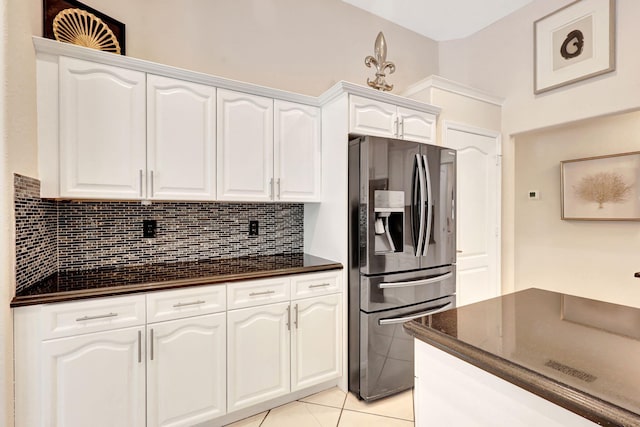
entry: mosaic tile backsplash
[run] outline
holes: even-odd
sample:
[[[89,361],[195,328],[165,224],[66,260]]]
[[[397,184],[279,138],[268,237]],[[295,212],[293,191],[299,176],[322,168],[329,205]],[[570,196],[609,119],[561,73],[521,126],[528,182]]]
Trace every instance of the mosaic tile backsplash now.
[[[56,261],[59,271],[80,270],[109,266],[126,265],[132,266],[149,263],[202,260],[216,258],[232,258],[251,255],[271,255],[281,253],[301,253],[303,249],[303,224],[304,208],[301,204],[234,203],[202,202],[154,202],[149,205],[133,202],[52,201],[39,199],[39,181],[16,175],[16,272],[20,277],[16,287],[26,287],[54,272],[50,266],[31,273],[47,257]],[[143,220],[157,220],[157,238],[143,238]],[[47,252],[40,250],[37,255],[32,254],[34,245],[25,246],[23,242],[48,241]],[[249,220],[259,220],[259,236],[248,236]],[[32,222],[47,223],[35,231]]]

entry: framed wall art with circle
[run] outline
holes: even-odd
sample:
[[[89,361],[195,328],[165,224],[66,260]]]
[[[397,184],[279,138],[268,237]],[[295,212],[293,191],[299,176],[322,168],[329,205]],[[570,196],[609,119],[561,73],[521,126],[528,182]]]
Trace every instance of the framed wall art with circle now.
[[[615,0],[578,0],[534,22],[534,93],[538,94],[615,70]]]

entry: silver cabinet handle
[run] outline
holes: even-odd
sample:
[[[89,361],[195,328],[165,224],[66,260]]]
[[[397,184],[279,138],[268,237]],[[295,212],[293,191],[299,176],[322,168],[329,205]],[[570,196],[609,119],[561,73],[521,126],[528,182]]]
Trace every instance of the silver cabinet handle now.
[[[196,301],[184,303],[177,303],[173,305],[174,308],[178,308],[182,307],[196,305],[203,304],[207,301],[200,300],[198,300]]]
[[[446,310],[449,306],[453,305],[453,302],[448,302],[448,303],[441,305],[435,307],[426,311],[416,314],[404,317],[397,318],[381,319],[378,321],[379,325],[386,325],[402,323],[418,318],[423,317],[427,315],[434,314]]]
[[[108,318],[115,317],[119,315],[116,313],[111,313],[113,312],[106,314],[102,315],[90,316],[84,316],[76,319],[77,322],[92,320]]]
[[[279,177],[276,182],[277,188],[277,198],[280,199],[281,195],[281,180]]]
[[[320,284],[315,284],[309,285],[309,288],[316,288],[329,286],[332,284],[330,283],[324,283]]]
[[[139,191],[140,197],[143,197],[143,171],[141,168],[139,171]]]
[[[296,328],[296,330],[299,326],[298,320],[298,304],[296,304],[294,308],[295,311],[294,324]]]
[[[404,118],[400,118],[399,121],[399,131],[398,129],[399,138],[403,139],[404,137]]]
[[[399,118],[397,115],[394,121],[394,132],[396,137],[399,137]]]
[[[429,284],[434,283],[448,279],[453,276],[453,272],[448,272],[448,273],[427,279],[411,281],[395,282],[382,282],[378,285],[379,289],[404,287],[417,286]]]
[[[291,305],[287,306],[287,324],[286,322],[287,330],[291,331],[290,324],[291,319],[290,310],[290,306]]]
[[[140,331],[138,331],[138,363],[142,363],[142,332]]]
[[[153,361],[154,359],[154,331],[152,327],[150,330],[150,360]]]
[[[248,295],[250,296],[257,296],[273,294],[276,292],[273,290],[267,290],[269,291],[259,292],[253,292]]]
[[[271,178],[269,183],[270,189],[269,198],[272,199],[273,199],[274,187],[274,180],[275,179]]]
[[[150,172],[150,194],[149,192],[150,197],[153,197],[154,195],[154,172],[152,169]]]

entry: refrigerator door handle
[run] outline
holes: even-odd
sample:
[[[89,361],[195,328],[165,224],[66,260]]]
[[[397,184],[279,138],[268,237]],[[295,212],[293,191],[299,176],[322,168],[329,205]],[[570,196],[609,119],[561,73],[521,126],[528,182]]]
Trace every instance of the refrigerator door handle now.
[[[419,180],[419,223],[418,240],[416,248],[415,256],[421,256],[423,252],[424,237],[425,227],[425,176],[423,169],[423,164],[422,159],[420,154],[416,154],[416,161],[417,173]]]
[[[432,314],[444,311],[454,304],[452,302],[448,302],[448,303],[440,305],[426,311],[408,316],[401,317],[395,318],[381,319],[378,321],[379,325],[386,325],[402,323]]]
[[[448,279],[453,276],[453,272],[448,272],[448,273],[427,279],[411,281],[393,282],[381,282],[378,286],[380,289],[405,287],[416,286],[424,285],[434,283]]]
[[[427,199],[426,201],[427,207],[426,228],[426,232],[424,238],[424,249],[422,255],[426,256],[428,251],[430,239],[433,220],[433,205],[432,200],[431,177],[428,162],[427,156],[422,154],[422,158],[424,163],[424,171],[425,175]]]

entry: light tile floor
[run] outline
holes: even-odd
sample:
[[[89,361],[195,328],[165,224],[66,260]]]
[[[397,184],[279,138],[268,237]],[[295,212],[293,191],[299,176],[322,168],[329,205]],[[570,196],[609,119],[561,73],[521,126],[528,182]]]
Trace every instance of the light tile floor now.
[[[409,390],[399,394],[369,403],[357,399],[354,395],[345,393],[336,387],[322,392],[318,393],[284,405],[229,425],[227,427],[359,427],[414,427],[413,391]]]

